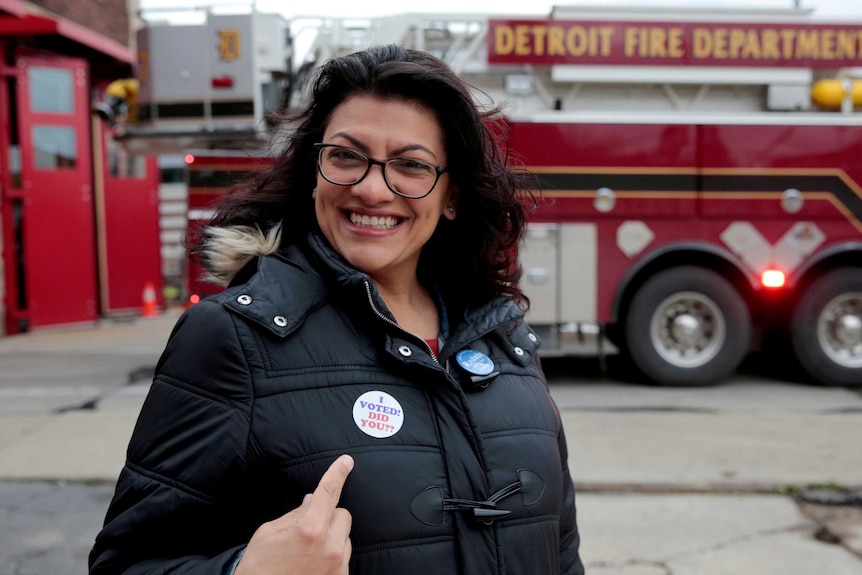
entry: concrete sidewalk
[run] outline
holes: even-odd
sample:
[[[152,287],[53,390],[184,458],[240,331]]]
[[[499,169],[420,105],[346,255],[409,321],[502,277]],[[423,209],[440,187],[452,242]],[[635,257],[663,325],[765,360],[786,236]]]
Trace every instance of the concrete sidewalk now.
[[[570,464],[577,486],[584,559],[590,573],[627,575],[798,574],[850,575],[862,573],[862,515],[858,508],[801,505],[787,493],[813,482],[862,487],[862,452],[857,445],[862,426],[862,398],[844,390],[813,390],[798,400],[807,410],[791,406],[764,411],[715,409],[697,406],[697,394],[680,403],[677,392],[594,381],[552,382],[552,391],[560,406],[570,443]],[[149,375],[180,312],[170,311],[158,317],[100,322],[98,326],[54,329],[0,339],[0,482],[20,499],[43,510],[52,507],[51,498],[80,497],[91,488],[100,494],[74,512],[82,514],[69,532],[58,536],[58,517],[41,526],[24,502],[0,514],[0,575],[4,575],[4,561],[31,561],[28,573],[47,572],[45,565],[71,564],[69,568],[50,567],[56,573],[85,572],[82,560],[103,518],[107,494],[123,463],[126,445],[149,384]],[[49,562],[33,565],[34,556]],[[650,406],[651,397],[662,398]]]

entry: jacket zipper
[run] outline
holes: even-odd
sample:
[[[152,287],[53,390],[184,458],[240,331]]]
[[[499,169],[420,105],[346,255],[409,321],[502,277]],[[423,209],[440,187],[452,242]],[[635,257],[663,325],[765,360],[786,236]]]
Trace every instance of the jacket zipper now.
[[[363,280],[366,290],[368,300],[372,310],[380,319],[396,328],[400,331],[408,335],[421,342],[424,347],[436,363],[440,364],[439,359],[432,349],[425,340],[414,333],[407,330],[387,317],[378,310],[373,300],[372,294],[369,282],[367,280]],[[448,374],[449,371],[449,363],[448,359],[443,367]]]

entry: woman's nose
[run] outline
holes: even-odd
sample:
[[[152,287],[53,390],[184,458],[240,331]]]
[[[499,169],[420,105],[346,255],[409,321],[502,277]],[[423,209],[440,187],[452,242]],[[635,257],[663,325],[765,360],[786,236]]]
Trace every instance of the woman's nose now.
[[[372,204],[384,201],[390,201],[395,194],[387,185],[383,171],[383,166],[379,165],[371,165],[369,170],[361,181],[351,186],[351,193],[355,196],[362,198],[367,203]]]

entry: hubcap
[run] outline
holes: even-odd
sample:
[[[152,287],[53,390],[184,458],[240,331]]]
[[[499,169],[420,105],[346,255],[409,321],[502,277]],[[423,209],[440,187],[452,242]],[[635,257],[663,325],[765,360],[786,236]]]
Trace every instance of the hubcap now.
[[[656,352],[669,364],[682,368],[693,368],[703,366],[716,357],[724,345],[727,331],[724,315],[716,303],[704,294],[696,292],[679,292],[668,297],[658,305],[651,319],[650,331],[651,343]]]
[[[696,317],[688,313],[684,313],[672,319],[671,328],[671,332],[673,339],[683,345],[691,346],[696,344],[703,331],[701,321]]]
[[[826,355],[833,361],[843,367],[854,369],[862,367],[862,293],[853,292],[836,296],[824,307],[817,321],[817,335],[819,344]]]

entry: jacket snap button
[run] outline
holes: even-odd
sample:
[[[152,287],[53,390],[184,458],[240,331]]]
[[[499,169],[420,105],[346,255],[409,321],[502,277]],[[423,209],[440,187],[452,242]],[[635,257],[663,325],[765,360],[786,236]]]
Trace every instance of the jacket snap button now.
[[[238,295],[237,302],[243,305],[248,305],[252,302],[252,298],[248,295],[244,294],[239,296]]]
[[[532,342],[536,342],[537,340],[537,336],[533,333],[529,333],[528,337]]]
[[[515,354],[519,356],[525,355],[524,354],[525,352],[524,351],[521,347],[515,347],[514,350]]]
[[[280,327],[284,327],[287,325],[287,321],[285,317],[281,316],[274,316],[273,321],[276,325]]]
[[[408,357],[412,355],[412,352],[411,348],[405,345],[403,345],[398,348],[399,353],[404,357]]]

